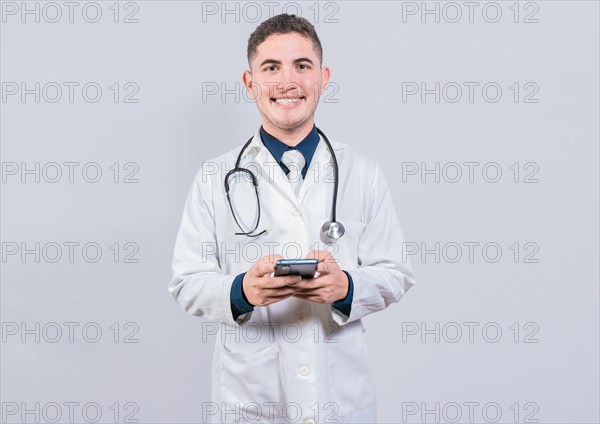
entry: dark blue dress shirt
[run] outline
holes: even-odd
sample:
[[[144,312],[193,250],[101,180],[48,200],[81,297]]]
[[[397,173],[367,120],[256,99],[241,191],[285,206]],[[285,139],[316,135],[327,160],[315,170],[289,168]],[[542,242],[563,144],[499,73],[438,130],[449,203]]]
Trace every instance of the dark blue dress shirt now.
[[[289,146],[274,137],[265,131],[261,125],[260,132],[262,142],[279,164],[286,175],[289,173],[289,169],[282,163],[281,159],[284,153],[288,150],[299,150],[307,161],[302,171],[302,177],[304,178],[313,156],[319,141],[319,137],[315,124],[310,132],[300,143],[295,146]],[[249,303],[243,291],[242,283],[245,273],[241,273],[235,278],[231,288],[230,299],[233,318],[236,320],[241,315],[254,310],[254,306]],[[353,297],[353,282],[349,273],[344,271],[348,278],[348,295],[343,299],[333,303],[332,306],[348,317],[351,311],[351,305]]]

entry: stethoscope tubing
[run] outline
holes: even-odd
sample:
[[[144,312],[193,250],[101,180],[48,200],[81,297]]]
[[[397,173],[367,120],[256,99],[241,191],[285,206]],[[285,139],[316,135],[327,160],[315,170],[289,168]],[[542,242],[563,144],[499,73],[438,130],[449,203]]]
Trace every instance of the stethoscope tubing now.
[[[258,191],[258,182],[256,176],[249,169],[241,167],[240,164],[243,154],[252,141],[254,137],[251,137],[244,145],[240,151],[236,160],[235,167],[227,173],[224,180],[224,184],[227,200],[233,217],[241,232],[236,232],[235,235],[245,235],[251,237],[256,237],[266,232],[266,230],[256,234],[253,234],[257,229],[260,223],[261,210],[260,205],[260,197]],[[229,184],[229,178],[237,172],[243,172],[249,174],[254,187],[258,206],[258,214],[256,223],[253,229],[247,232],[244,231],[239,222],[234,211],[229,194],[230,185]],[[317,127],[317,131],[322,137],[331,155],[334,169],[334,185],[331,210],[331,223],[336,223],[336,218],[337,200],[339,181],[338,162],[333,148],[327,136]]]

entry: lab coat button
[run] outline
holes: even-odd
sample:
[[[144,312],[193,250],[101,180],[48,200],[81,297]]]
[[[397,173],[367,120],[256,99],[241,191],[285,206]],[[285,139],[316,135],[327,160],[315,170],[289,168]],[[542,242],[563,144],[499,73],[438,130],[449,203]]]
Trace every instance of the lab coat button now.
[[[312,419],[307,419],[305,422],[305,424],[315,424],[315,421]]]
[[[291,212],[292,215],[296,217],[300,216],[300,211],[296,208],[294,207]]]
[[[310,374],[310,370],[309,367],[305,366],[301,366],[303,367],[300,367],[299,371],[302,376],[308,376]]]

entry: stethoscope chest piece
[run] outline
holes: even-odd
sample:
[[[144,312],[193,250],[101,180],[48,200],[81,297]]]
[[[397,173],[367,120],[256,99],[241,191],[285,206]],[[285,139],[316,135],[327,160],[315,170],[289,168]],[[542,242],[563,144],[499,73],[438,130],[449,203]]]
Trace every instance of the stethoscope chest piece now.
[[[326,221],[323,225],[321,229],[322,235],[328,239],[332,240],[336,240],[342,237],[345,233],[345,229],[343,225],[339,222]]]

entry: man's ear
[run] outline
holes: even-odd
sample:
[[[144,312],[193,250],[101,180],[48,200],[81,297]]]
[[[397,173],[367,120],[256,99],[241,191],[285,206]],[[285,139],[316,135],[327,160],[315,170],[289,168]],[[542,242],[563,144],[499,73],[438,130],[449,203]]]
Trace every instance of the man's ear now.
[[[322,85],[320,95],[322,95],[325,90],[328,83],[330,79],[330,73],[331,75],[330,69],[326,66],[321,69],[322,77]]]
[[[254,99],[256,99],[256,96],[253,89],[252,73],[248,70],[247,70],[243,72],[242,78],[243,82],[250,96]]]

